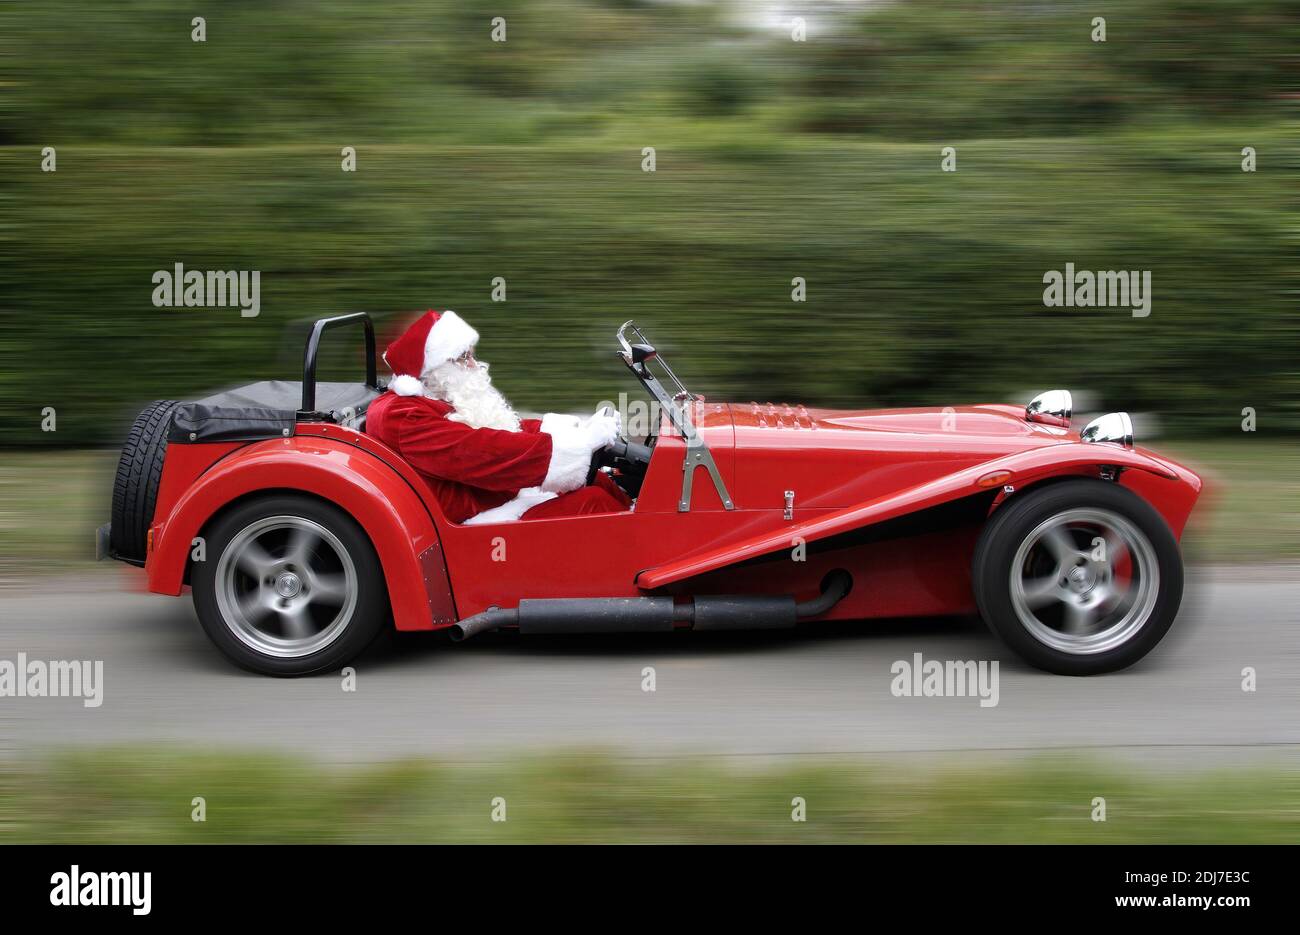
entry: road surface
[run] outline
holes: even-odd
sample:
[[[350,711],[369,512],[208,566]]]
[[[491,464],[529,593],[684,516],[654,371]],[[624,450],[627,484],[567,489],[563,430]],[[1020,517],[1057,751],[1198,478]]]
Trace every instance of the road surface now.
[[[90,710],[73,698],[0,698],[0,754],[26,756],[57,747],[166,741],[197,749],[268,748],[342,763],[421,755],[485,761],[523,749],[609,749],[634,758],[702,754],[754,757],[818,754],[958,756],[1040,750],[1100,750],[1153,762],[1273,762],[1300,756],[1300,570],[1292,566],[1257,570],[1193,568],[1181,616],[1170,636],[1142,664],[1122,673],[1086,679],[1056,677],[1026,667],[992,638],[976,620],[931,620],[808,626],[796,632],[739,635],[678,633],[649,637],[521,637],[502,633],[455,645],[433,635],[381,640],[356,662],[356,691],[345,692],[339,675],[281,681],[236,671],[207,643],[188,599],[132,593],[101,567],[80,577],[35,578],[0,591],[0,659],[87,659],[104,661],[104,703]],[[927,660],[999,660],[998,705],[983,708],[976,697],[912,698],[891,694],[891,665],[920,651]],[[1242,691],[1244,668],[1256,669],[1257,691]],[[654,667],[656,691],[642,691],[644,667]]]

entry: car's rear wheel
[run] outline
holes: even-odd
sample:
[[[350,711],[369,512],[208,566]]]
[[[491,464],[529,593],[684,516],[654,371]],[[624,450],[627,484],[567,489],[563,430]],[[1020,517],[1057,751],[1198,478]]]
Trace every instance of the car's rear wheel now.
[[[304,675],[338,668],[361,652],[373,639],[385,621],[386,593],[381,567],[369,539],[352,518],[334,506],[307,497],[286,495],[259,499],[237,507],[214,522],[205,534],[205,561],[195,563],[191,577],[196,611],[208,636],[234,662],[253,671],[276,676]]]
[[[1177,542],[1164,520],[1144,499],[1114,483],[1082,479],[1059,482],[1014,498],[996,512],[983,531],[975,552],[972,579],[981,616],[997,635],[1033,665],[1060,674],[1085,675],[1118,670],[1133,664],[1154,648],[1172,624],[1181,602],[1183,570]]]
[[[157,494],[167,447],[167,433],[173,411],[179,403],[161,399],[150,404],[136,418],[121,451],[114,480],[110,533],[110,547],[114,557],[130,562],[143,563],[146,557],[147,534],[154,515]]]

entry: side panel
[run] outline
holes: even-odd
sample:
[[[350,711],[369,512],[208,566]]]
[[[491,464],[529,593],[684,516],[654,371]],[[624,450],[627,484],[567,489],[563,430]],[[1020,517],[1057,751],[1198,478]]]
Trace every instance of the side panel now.
[[[170,443],[167,448],[155,506],[155,524],[158,518],[167,516],[197,479],[214,464],[231,453],[245,446],[244,442],[194,444]]]
[[[654,562],[667,562],[704,545],[792,527],[778,511],[693,512],[689,513],[624,513],[448,528],[444,542],[460,613],[465,617],[494,606],[513,607],[525,598],[637,597],[647,592],[636,584],[636,573]],[[792,594],[801,599],[815,596],[825,575],[836,567],[848,569],[855,579],[852,591],[827,617],[837,619],[954,614],[973,609],[969,576],[970,554],[979,531],[978,525],[824,550],[812,547],[796,559],[791,541],[764,561],[730,566],[666,586],[661,594]],[[815,511],[796,511],[796,522],[817,518]]]
[[[852,576],[852,590],[822,619],[851,620],[970,614],[976,611],[970,577],[971,557],[981,527],[966,525],[940,531],[825,551],[809,551],[802,561],[793,561],[790,550],[774,554],[766,561],[729,566],[667,587],[667,592],[687,594],[710,593],[777,594],[793,593],[800,598],[815,596],[825,575],[836,569],[846,569]]]
[[[642,594],[635,581],[638,571],[712,543],[776,528],[782,524],[780,512],[704,510],[643,513],[639,511],[449,527],[444,532],[444,549],[462,617],[474,614],[492,605],[511,607],[526,598],[632,597]]]
[[[660,588],[682,580],[788,548],[795,537],[810,543],[980,492],[979,478],[997,471],[1009,472],[1008,482],[1021,486],[1053,475],[1079,473],[1103,463],[1121,465],[1139,472],[1154,473],[1164,484],[1186,484],[1172,465],[1111,445],[1100,451],[1093,445],[1078,443],[1041,448],[994,459],[931,481],[843,509],[831,511],[808,521],[798,521],[780,529],[706,549],[641,572],[636,581],[644,589]]]
[[[228,455],[187,487],[165,518],[155,518],[152,550],[146,562],[150,591],[179,595],[192,542],[207,521],[224,506],[244,496],[275,490],[299,491],[329,500],[348,512],[364,528],[375,547],[385,573],[396,627],[402,630],[431,629],[457,619],[437,532],[427,509],[411,486],[378,457],[344,442],[310,435],[257,442]]]

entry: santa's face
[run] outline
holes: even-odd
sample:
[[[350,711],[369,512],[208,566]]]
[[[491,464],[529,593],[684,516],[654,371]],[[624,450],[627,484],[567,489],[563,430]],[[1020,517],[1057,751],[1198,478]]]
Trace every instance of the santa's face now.
[[[448,403],[456,410],[447,417],[475,428],[489,428],[518,431],[520,427],[520,420],[508,402],[491,383],[488,363],[474,359],[472,351],[454,360],[445,362],[425,373],[423,380],[430,396]]]

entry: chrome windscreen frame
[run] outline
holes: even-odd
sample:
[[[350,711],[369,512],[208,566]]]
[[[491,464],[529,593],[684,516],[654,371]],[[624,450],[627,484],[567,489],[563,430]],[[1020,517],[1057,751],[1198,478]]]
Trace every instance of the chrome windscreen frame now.
[[[734,504],[707,444],[696,430],[691,417],[692,404],[698,400],[685,386],[665,360],[656,352],[637,362],[629,332],[641,346],[654,347],[633,320],[628,320],[619,328],[616,337],[622,349],[616,353],[668,415],[674,427],[683,437],[686,447],[683,464],[683,482],[678,504],[678,512],[689,512],[692,498],[693,480],[696,468],[705,467],[726,510],[734,510]],[[653,359],[676,390],[673,394],[651,370],[649,364]]]

